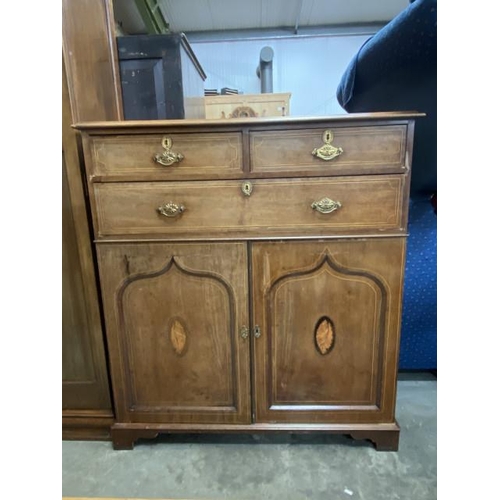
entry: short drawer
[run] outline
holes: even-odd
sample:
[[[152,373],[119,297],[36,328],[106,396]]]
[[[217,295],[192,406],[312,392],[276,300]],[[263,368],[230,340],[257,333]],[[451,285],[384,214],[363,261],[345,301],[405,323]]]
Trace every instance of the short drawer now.
[[[252,181],[251,195],[245,195],[242,189],[243,183],[238,181],[129,183],[94,183],[94,201],[96,209],[96,231],[99,238],[118,237],[158,237],[171,239],[200,238],[218,239],[256,237],[266,238],[304,236],[324,236],[342,234],[399,234],[405,228],[403,191],[407,176],[389,175],[356,177],[305,179],[272,179]]]
[[[90,179],[117,180],[123,178],[127,180],[172,179],[195,179],[214,178],[237,174],[243,170],[242,137],[240,132],[231,132],[227,133],[177,133],[143,135],[113,135],[91,136],[86,138],[86,150],[89,167]]]
[[[251,172],[279,172],[283,174],[300,175],[339,175],[385,173],[403,173],[407,167],[406,149],[407,133],[407,124],[399,125],[383,125],[359,127],[309,128],[290,130],[272,130],[254,131],[250,133]]]

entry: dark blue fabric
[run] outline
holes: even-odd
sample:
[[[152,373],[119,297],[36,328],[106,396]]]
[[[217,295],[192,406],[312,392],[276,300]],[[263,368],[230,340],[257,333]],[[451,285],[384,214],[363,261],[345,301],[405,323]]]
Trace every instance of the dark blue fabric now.
[[[437,217],[427,197],[415,197],[410,200],[409,225],[409,234],[407,244],[407,256],[404,285],[400,359],[400,369],[425,370],[433,370],[437,368],[437,258]]]
[[[348,66],[337,89],[337,101],[348,112],[417,111],[426,113],[427,117],[416,120],[413,152],[408,247],[402,319],[400,369],[437,369],[436,338],[437,334],[436,319],[437,300],[436,295],[436,217],[429,199],[437,190],[437,0],[415,0],[399,15],[363,45]]]
[[[412,195],[431,194],[437,190],[437,0],[417,0],[412,3],[398,16],[364,44],[348,66],[337,89],[337,98],[339,103],[347,112],[414,111],[424,112],[428,116],[416,120],[411,191]]]
[[[337,89],[337,97],[339,104],[346,110],[354,93],[360,93],[386,79],[391,75],[405,73],[421,79],[423,73],[436,71],[437,57],[437,0],[416,0],[375,35],[365,42],[347,68]]]

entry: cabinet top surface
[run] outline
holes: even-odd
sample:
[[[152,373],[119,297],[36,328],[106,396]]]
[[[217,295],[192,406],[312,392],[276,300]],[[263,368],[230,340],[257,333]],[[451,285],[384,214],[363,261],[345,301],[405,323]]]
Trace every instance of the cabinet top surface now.
[[[121,130],[144,129],[157,129],[187,127],[211,127],[252,126],[257,127],[269,124],[275,125],[310,124],[314,123],[333,122],[342,123],[371,121],[404,120],[426,117],[425,113],[420,113],[416,111],[397,111],[395,112],[359,113],[314,117],[292,117],[246,118],[237,118],[229,120],[217,119],[199,119],[193,120],[189,119],[171,120],[134,120],[118,121],[84,122],[74,124],[73,127],[79,130],[106,130],[110,129]]]

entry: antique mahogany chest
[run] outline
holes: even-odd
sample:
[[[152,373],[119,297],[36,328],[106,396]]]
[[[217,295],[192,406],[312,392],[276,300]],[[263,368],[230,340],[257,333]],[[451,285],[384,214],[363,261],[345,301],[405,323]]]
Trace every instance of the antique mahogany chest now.
[[[398,450],[399,428],[395,418],[396,386],[413,135],[417,113],[377,113],[331,117],[216,120],[127,121],[76,124],[82,135],[111,375],[116,417],[112,432],[114,448],[131,448],[136,439],[174,432],[323,432],[349,434],[355,438],[372,440],[379,450]]]

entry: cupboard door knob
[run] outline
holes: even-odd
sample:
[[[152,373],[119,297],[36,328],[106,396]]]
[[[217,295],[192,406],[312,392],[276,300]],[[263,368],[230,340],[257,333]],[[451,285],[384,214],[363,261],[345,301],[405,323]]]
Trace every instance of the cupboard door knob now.
[[[340,147],[336,147],[331,144],[333,140],[333,134],[332,130],[325,130],[323,134],[323,140],[324,144],[319,148],[314,149],[311,154],[325,161],[329,161],[339,156],[345,151]]]
[[[172,202],[168,202],[157,209],[160,214],[171,218],[181,215],[185,210],[185,207],[181,204],[177,204]]]
[[[322,199],[314,202],[313,202],[311,206],[313,209],[323,214],[327,214],[337,210],[343,206],[339,201],[332,200],[326,197]]]
[[[244,326],[240,328],[240,334],[241,338],[246,339],[249,337],[249,331],[248,327]]]
[[[171,150],[172,144],[172,139],[165,136],[162,140],[162,146],[165,150],[161,153],[156,154],[153,158],[154,161],[164,166],[171,166],[172,164],[181,162],[185,157],[180,153],[176,153]]]
[[[255,338],[259,338],[261,335],[261,330],[259,326],[257,325],[256,325],[253,330],[253,333]]]

